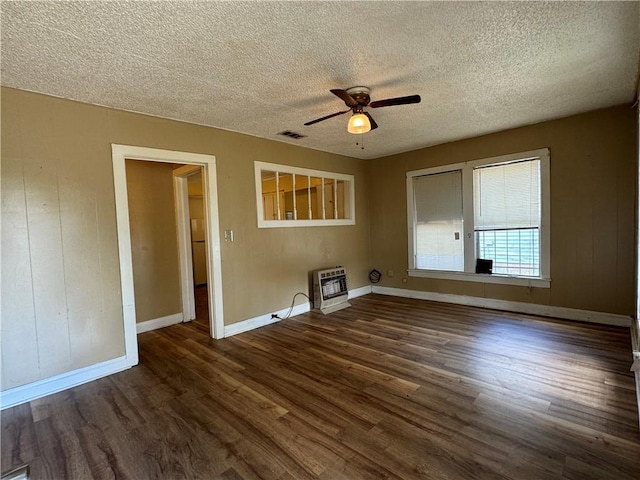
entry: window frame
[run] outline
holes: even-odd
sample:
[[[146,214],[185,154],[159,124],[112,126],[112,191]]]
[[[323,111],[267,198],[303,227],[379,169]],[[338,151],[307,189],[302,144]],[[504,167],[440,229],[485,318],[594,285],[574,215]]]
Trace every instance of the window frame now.
[[[343,226],[356,224],[355,207],[355,176],[350,174],[344,174],[286,165],[255,161],[254,163],[257,218],[257,224],[258,228],[281,228],[300,227],[323,226]],[[345,215],[349,214],[349,218],[342,219],[330,218],[319,219],[267,220],[264,219],[264,209],[262,187],[262,171],[276,172],[279,174],[289,174],[310,177],[318,177],[323,179],[332,179],[335,181],[343,181],[349,184],[348,200],[345,197],[345,204],[348,201],[348,207],[345,205]]]
[[[406,173],[407,196],[408,257],[408,276],[415,277],[454,280],[535,287],[550,288],[551,279],[550,274],[550,152],[549,148],[535,150],[487,158],[411,171]],[[511,163],[532,159],[540,159],[540,206],[541,210],[539,247],[540,251],[540,276],[536,277],[501,274],[475,274],[476,253],[475,248],[474,210],[473,197],[473,170],[478,167]],[[416,269],[416,231],[415,227],[416,213],[413,185],[413,177],[449,172],[460,171],[462,176],[463,236],[464,272]]]

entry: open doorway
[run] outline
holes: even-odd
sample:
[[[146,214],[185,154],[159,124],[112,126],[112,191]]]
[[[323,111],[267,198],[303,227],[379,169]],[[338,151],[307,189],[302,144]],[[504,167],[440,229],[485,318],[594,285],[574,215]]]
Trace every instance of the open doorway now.
[[[127,186],[126,159],[189,165],[201,170],[202,174],[204,217],[206,221],[205,235],[206,241],[205,253],[207,261],[207,300],[210,322],[210,335],[214,338],[224,338],[219,223],[217,193],[217,182],[215,156],[112,144],[112,152],[119,256],[121,279],[124,327],[125,337],[125,351],[128,365],[138,364],[138,354],[135,301]],[[190,244],[190,235],[189,218],[178,223],[180,257],[185,259],[186,239]],[[176,183],[182,186],[186,195],[176,196],[176,212],[179,207],[179,202],[187,202],[186,211],[188,211],[188,189],[186,177],[178,177]],[[181,275],[181,286],[185,280]]]
[[[182,303],[175,201],[173,183],[173,171],[176,166],[169,163],[125,159],[130,229],[136,317],[136,332],[141,333],[179,323],[187,320],[183,313]]]
[[[177,168],[173,171],[174,181],[174,196],[176,200],[176,216],[178,228],[181,258],[180,262],[184,321],[193,321],[198,328],[204,331],[210,331],[210,321],[208,296],[207,231],[207,217],[205,209],[203,174],[203,167],[188,165]]]
[[[199,328],[209,330],[208,293],[208,286],[207,281],[208,275],[208,271],[206,259],[206,220],[204,212],[204,207],[202,181],[202,175],[199,171],[198,174],[188,177],[189,203],[189,215],[191,231],[192,263],[193,267],[192,271],[194,284],[195,310],[196,315],[194,321]]]

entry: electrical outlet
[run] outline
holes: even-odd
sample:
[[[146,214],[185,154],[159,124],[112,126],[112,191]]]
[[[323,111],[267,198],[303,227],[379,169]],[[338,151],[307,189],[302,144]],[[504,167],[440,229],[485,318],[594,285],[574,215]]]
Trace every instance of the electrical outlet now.
[[[233,230],[225,230],[224,233],[224,240],[227,242],[233,242],[234,240],[234,235]]]
[[[393,277],[394,275],[394,271],[390,269],[388,270],[387,271],[387,276],[389,277]]]

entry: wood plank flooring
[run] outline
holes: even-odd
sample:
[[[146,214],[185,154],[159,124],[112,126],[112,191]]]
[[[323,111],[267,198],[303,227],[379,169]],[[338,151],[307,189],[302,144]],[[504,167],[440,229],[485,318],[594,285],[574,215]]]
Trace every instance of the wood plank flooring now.
[[[2,472],[29,463],[33,479],[190,478],[238,480],[243,479],[352,479],[596,479],[637,480],[640,476],[640,439],[628,329],[570,322],[416,300],[370,295],[353,300],[352,307],[327,316],[312,312],[224,340],[210,340],[202,323],[181,324],[139,335],[140,365],[124,372],[2,412]]]

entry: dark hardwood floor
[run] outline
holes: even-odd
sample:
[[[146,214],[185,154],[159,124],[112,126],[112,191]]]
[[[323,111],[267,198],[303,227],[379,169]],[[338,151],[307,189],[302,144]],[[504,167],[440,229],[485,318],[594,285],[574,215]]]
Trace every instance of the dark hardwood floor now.
[[[313,312],[219,341],[210,340],[199,322],[177,325],[139,335],[140,365],[127,371],[2,412],[2,472],[28,462],[34,479],[144,478],[263,479],[532,479],[595,479],[638,480],[640,476],[640,438],[628,330],[407,299],[370,295],[353,300],[352,307],[327,316]]]
[[[208,335],[210,331],[209,316],[208,289],[207,284],[196,286],[194,290],[195,295],[196,317],[191,325]]]

